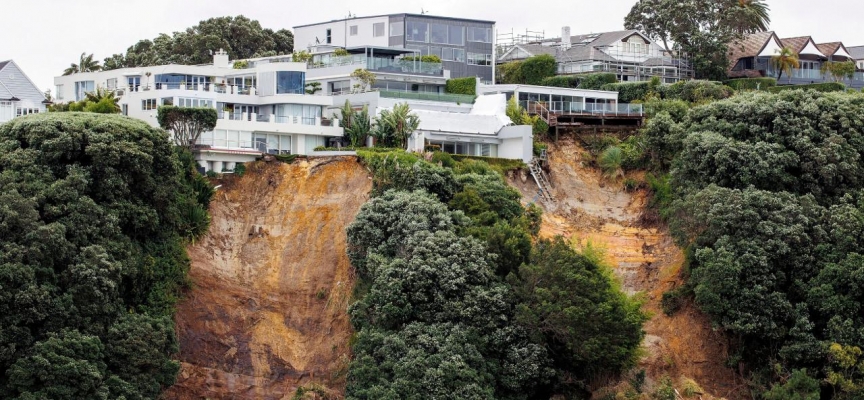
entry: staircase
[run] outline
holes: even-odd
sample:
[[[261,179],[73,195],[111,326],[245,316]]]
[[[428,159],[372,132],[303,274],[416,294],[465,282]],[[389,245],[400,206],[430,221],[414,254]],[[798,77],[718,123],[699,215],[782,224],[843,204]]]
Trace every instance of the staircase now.
[[[538,194],[541,199],[551,204],[555,202],[551,192],[552,186],[540,165],[539,159],[535,158],[528,164],[530,172],[538,186],[539,189]]]

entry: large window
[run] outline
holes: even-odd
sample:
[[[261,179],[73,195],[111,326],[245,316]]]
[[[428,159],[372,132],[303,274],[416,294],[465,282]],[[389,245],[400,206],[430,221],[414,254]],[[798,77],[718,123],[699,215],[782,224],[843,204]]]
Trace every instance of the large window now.
[[[444,153],[455,154],[488,157],[498,157],[498,144],[471,143],[461,142],[430,141],[430,144],[439,146]]]
[[[468,64],[471,65],[489,66],[492,65],[492,54],[472,53],[468,52]]]
[[[332,42],[332,31],[331,29],[327,29],[326,32],[326,44],[331,44]]]
[[[432,55],[442,58],[442,48],[440,47],[434,46],[430,46],[429,49],[429,55]]]
[[[443,48],[441,58],[446,61],[450,61],[465,62],[465,52],[463,49],[449,48]]]
[[[86,93],[93,92],[95,88],[94,81],[80,81],[75,83],[75,100],[79,101],[84,99]]]
[[[145,99],[143,100],[142,101],[142,110],[153,110],[157,108],[158,103],[157,99]]]
[[[421,42],[428,42],[428,24],[424,22],[410,21],[410,20],[406,22],[407,27],[406,40],[410,41]]]
[[[461,26],[449,26],[449,35],[448,44],[461,46],[464,45],[464,28]]]
[[[374,23],[373,26],[373,37],[381,37],[385,35],[385,23],[381,22],[379,23]]]
[[[434,23],[429,25],[429,35],[431,43],[442,44],[448,44],[448,26],[443,24],[436,24]]]
[[[20,106],[17,110],[16,115],[19,117],[31,114],[38,114],[40,109],[36,108],[21,108]]]
[[[335,81],[329,83],[330,89],[330,94],[334,95],[346,93],[350,93],[351,87],[350,80],[346,80],[342,81]]]
[[[115,90],[117,87],[117,78],[109,78],[111,79],[107,79],[106,84],[108,90]]]
[[[55,85],[55,96],[57,100],[63,100],[64,98],[63,87],[62,83],[61,85]]]
[[[201,107],[212,108],[213,104],[212,100],[207,99],[189,98],[184,98],[180,97],[178,101],[178,107]]]
[[[492,43],[491,30],[490,28],[484,28],[468,27],[468,41],[471,42]]]
[[[289,71],[279,71],[277,74],[277,81],[276,94],[305,94],[305,72]]]
[[[308,125],[316,125],[318,119],[320,119],[322,115],[322,107],[313,105],[286,104],[276,105],[276,123],[288,123]]]
[[[393,23],[390,24],[390,35],[391,37],[402,36],[404,35],[404,22],[400,21]]]

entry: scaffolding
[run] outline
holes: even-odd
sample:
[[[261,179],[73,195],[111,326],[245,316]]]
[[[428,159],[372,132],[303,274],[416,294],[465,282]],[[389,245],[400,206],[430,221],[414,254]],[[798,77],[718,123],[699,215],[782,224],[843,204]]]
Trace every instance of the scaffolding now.
[[[538,43],[545,40],[545,31],[534,31],[526,29],[524,34],[511,29],[510,32],[506,32],[496,31],[496,54],[498,58],[518,44]]]

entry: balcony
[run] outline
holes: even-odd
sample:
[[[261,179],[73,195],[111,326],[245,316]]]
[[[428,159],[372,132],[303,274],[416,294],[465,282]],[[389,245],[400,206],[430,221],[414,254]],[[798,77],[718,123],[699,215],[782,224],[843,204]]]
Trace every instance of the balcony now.
[[[477,96],[467,95],[426,92],[391,91],[386,90],[379,91],[381,97],[388,98],[403,99],[420,100],[437,101],[464,104],[473,104]]]
[[[355,54],[344,56],[332,56],[322,61],[310,62],[308,66],[310,70],[325,68],[345,67],[346,66],[366,69],[373,72],[431,76],[444,77],[443,63],[433,63],[400,59],[377,57],[371,57],[361,54]]]
[[[643,104],[617,103],[601,104],[577,102],[557,101],[548,102],[528,101],[519,101],[520,106],[526,110],[531,114],[541,114],[547,110],[553,114],[589,115],[606,116],[643,116]]]
[[[210,92],[223,94],[242,95],[257,95],[257,89],[254,87],[247,87],[223,84],[210,83],[202,84],[187,84],[157,83],[152,86],[148,85],[125,86],[115,89],[116,96],[122,96],[126,93],[151,91],[178,90],[198,92]]]

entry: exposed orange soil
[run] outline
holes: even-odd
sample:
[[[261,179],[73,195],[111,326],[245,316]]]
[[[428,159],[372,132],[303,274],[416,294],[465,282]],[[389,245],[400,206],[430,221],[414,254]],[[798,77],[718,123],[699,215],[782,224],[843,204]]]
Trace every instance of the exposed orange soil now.
[[[645,300],[644,309],[652,315],[645,327],[646,337],[643,343],[645,354],[637,367],[646,371],[649,383],[667,375],[675,381],[683,376],[694,380],[705,389],[707,396],[741,399],[749,398],[743,384],[725,364],[728,355],[726,341],[722,334],[712,329],[709,319],[691,304],[686,305],[671,317],[664,315],[660,305],[662,294],[682,283],[681,272],[684,262],[683,252],[675,244],[663,226],[644,226],[640,221],[647,195],[641,190],[632,194],[625,192],[620,183],[608,182],[585,160],[584,151],[578,144],[562,142],[558,145],[549,147],[550,179],[553,185],[554,204],[539,203],[544,209],[541,236],[549,237],[559,235],[567,237],[578,250],[589,245],[603,252],[605,260],[614,270],[626,292],[643,296]],[[521,191],[527,202],[536,199],[537,188],[530,176],[525,180],[515,176],[509,182]]]
[[[276,163],[255,163],[242,178],[224,179],[210,207],[212,223],[208,234],[188,249],[192,262],[190,277],[193,287],[179,305],[176,320],[181,349],[179,357],[182,367],[177,383],[164,396],[169,399],[289,399],[300,385],[320,384],[339,397],[344,391],[345,375],[350,354],[348,343],[352,331],[346,312],[354,281],[345,251],[346,241],[345,227],[354,219],[360,207],[366,202],[371,183],[368,172],[352,157],[325,160],[299,161],[291,165]]]

